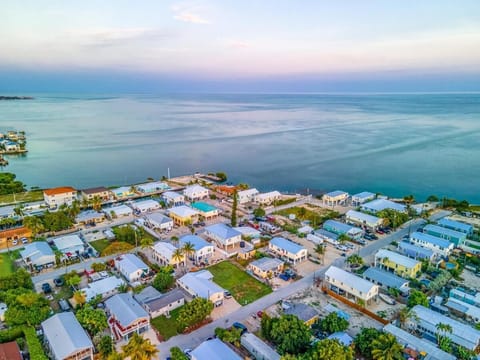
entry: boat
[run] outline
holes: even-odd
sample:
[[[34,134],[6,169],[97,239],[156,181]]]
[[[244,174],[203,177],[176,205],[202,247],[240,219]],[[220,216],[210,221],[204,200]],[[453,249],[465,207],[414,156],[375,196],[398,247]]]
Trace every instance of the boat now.
[[[396,301],[392,298],[391,297],[384,294],[380,294],[378,295],[381,300],[390,305],[395,305],[396,303]]]

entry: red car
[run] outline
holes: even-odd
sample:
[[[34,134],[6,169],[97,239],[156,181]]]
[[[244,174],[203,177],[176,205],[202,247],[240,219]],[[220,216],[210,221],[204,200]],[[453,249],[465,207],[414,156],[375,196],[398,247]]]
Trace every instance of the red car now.
[[[262,318],[263,314],[263,312],[262,311],[258,311],[257,314],[258,318]]]

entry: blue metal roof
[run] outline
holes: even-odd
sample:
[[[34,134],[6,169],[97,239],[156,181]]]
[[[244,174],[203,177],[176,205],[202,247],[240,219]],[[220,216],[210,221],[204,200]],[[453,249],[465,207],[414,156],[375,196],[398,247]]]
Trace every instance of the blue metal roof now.
[[[271,238],[270,243],[280,248],[285,250],[290,253],[295,254],[305,249],[305,248],[291,241],[281,237],[276,237],[272,239]]]
[[[367,198],[375,197],[375,194],[370,192],[365,191],[360,193],[352,195],[352,198],[369,199]]]
[[[448,228],[452,230],[460,231],[466,233],[470,233],[473,231],[473,227],[471,225],[461,222],[449,219],[450,218],[443,218],[437,222],[437,224],[443,227]]]
[[[334,191],[324,194],[331,197],[336,197],[342,195],[346,195],[344,194],[348,195],[348,193],[344,191],[338,190]]]
[[[403,241],[399,243],[399,249],[403,251],[406,255],[423,258],[431,258],[434,252],[430,249],[424,248],[420,246],[415,245],[409,242]]]
[[[179,242],[182,246],[186,243],[191,243],[194,247],[197,252],[207,246],[211,246],[211,244],[202,238],[198,236],[194,235],[187,235],[180,238]]]
[[[447,248],[452,244],[448,240],[437,237],[429,234],[417,232],[415,232],[411,234],[411,239],[417,239],[443,248]]]
[[[381,269],[376,267],[370,267],[362,274],[363,278],[378,283],[382,284],[382,286],[399,289],[407,284],[408,284],[408,280],[406,280],[390,272]]]
[[[429,225],[425,226],[424,230],[428,232],[428,233],[432,232],[441,234],[450,237],[459,239],[463,239],[467,237],[465,233],[449,229],[441,226],[429,224]]]
[[[198,360],[241,360],[242,358],[238,355],[219,339],[217,338],[211,340],[205,341],[196,348],[191,352],[192,357]]]
[[[220,238],[223,239],[229,239],[237,236],[241,236],[241,233],[229,226],[223,223],[218,223],[220,224],[216,224],[209,226],[206,227],[205,230],[214,234]]]
[[[355,229],[361,232],[361,229],[338,221],[332,220],[328,220],[323,224],[323,228],[328,230],[331,231],[336,231],[340,233],[347,233]]]

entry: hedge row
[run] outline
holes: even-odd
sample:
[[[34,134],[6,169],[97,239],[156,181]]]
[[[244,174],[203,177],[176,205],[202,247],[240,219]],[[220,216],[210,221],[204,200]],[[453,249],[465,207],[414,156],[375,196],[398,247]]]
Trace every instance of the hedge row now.
[[[30,360],[48,360],[48,357],[46,355],[33,327],[24,326],[22,327],[16,327],[0,331],[0,343],[3,343],[13,341],[19,338],[25,337],[25,340],[27,344],[30,355]]]

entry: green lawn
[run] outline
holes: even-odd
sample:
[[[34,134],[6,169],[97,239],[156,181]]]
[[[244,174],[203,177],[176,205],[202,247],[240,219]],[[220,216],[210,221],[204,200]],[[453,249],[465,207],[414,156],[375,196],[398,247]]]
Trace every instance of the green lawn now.
[[[213,274],[215,283],[229,291],[239,304],[245,305],[254,301],[272,292],[271,288],[249,275],[241,269],[228,261],[224,261],[209,267],[208,270]]]
[[[313,211],[304,207],[292,207],[287,209],[281,210],[274,213],[280,215],[287,217],[291,214],[295,215],[296,219],[301,220],[308,220],[314,226],[319,226],[324,222],[329,219],[335,218],[339,215],[337,212],[326,209],[320,209]]]
[[[14,267],[14,260],[9,256],[11,255],[8,252],[4,253],[0,253],[0,277],[8,276],[9,275],[13,273]]]
[[[30,191],[22,193],[18,193],[14,195],[12,194],[0,195],[0,205],[12,204],[16,202],[32,202],[39,201],[43,200],[43,191],[41,190],[36,190],[34,191]]]
[[[170,312],[170,319],[163,315],[155,318],[151,320],[151,325],[161,334],[165,341],[174,336],[178,335],[176,318],[177,319],[179,311],[181,307]]]
[[[111,243],[109,240],[105,239],[102,239],[98,240],[92,241],[91,240],[90,245],[101,254],[105,248],[109,246]]]

